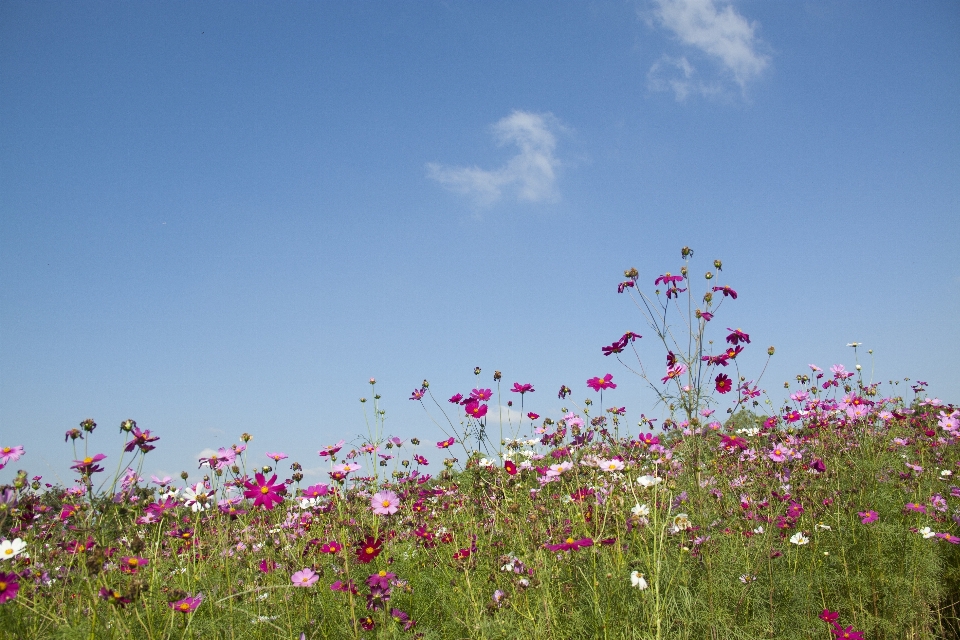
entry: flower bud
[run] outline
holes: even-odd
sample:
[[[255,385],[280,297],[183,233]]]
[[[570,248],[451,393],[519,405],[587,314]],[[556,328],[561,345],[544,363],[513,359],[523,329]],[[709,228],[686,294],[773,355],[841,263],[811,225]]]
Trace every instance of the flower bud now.
[[[774,355],[775,351],[775,350],[774,346],[770,346],[767,351],[768,355],[770,356]]]
[[[377,382],[376,381],[375,378],[371,377],[369,381],[370,384],[373,385]]]
[[[706,292],[704,296],[703,300],[709,304],[712,300],[713,296],[712,292]]]
[[[243,433],[240,437],[242,441],[246,443],[252,440],[253,436],[247,433]]]
[[[481,368],[479,367],[475,367],[474,372],[475,375],[479,375],[481,371]]]
[[[502,375],[500,371],[499,370],[495,370],[494,375],[493,377],[494,381],[500,381],[502,377]]]
[[[714,267],[719,271],[723,270],[722,269],[722,262],[719,260],[714,260]]]
[[[189,476],[189,473],[185,471],[182,471],[180,475],[180,476],[183,480],[187,480]]]
[[[429,383],[425,378],[422,382],[422,386],[421,384],[422,389],[426,389],[429,388]]]
[[[635,268],[631,268],[629,269],[624,271],[624,276],[628,278],[637,278],[639,274],[638,270]]]
[[[680,272],[682,276],[686,277],[687,275],[687,269],[684,265],[684,267],[681,267]]]
[[[80,427],[85,431],[89,432],[93,432],[97,425],[96,424],[93,419],[86,419],[80,423]]]
[[[714,277],[713,273],[709,271],[708,270],[705,274],[705,279],[710,280]]]
[[[120,430],[126,432],[131,432],[136,426],[136,422],[131,419],[127,419],[122,422],[120,426]]]
[[[688,246],[684,246],[681,251],[681,254],[683,258],[693,257],[694,251],[690,248]]]

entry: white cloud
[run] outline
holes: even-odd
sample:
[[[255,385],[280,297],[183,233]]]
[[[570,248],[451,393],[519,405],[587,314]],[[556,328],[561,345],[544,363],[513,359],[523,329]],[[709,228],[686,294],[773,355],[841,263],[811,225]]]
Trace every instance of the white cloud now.
[[[554,154],[556,147],[556,137],[553,131],[561,128],[556,119],[550,113],[540,114],[517,110],[493,125],[492,130],[499,146],[512,145],[517,147],[518,153],[499,169],[488,170],[475,167],[449,167],[434,163],[427,163],[428,176],[453,191],[470,196],[479,206],[488,206],[501,199],[505,190],[515,193],[517,199],[530,202],[551,201],[558,198],[555,188],[556,173],[560,163]]]
[[[655,5],[654,16],[657,23],[674,33],[683,44],[694,47],[717,61],[742,89],[765,70],[770,62],[769,56],[758,51],[763,47],[762,41],[756,37],[757,22],[750,22],[736,11],[733,6],[718,0],[653,0]],[[692,92],[711,94],[719,92],[719,86],[705,84],[694,79],[696,71],[686,58],[670,58],[666,56],[652,66],[648,75],[652,88],[659,90],[673,90],[678,100],[684,99]]]

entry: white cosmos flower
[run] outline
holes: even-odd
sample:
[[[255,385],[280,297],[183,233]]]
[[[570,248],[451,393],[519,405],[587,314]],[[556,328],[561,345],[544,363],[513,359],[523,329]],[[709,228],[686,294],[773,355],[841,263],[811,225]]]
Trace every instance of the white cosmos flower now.
[[[816,526],[815,524],[815,529],[823,531],[830,531],[831,527],[828,525],[820,523],[819,522]]]
[[[631,513],[635,516],[639,516],[644,517],[650,515],[650,510],[649,506],[645,504],[641,504],[637,503],[634,507],[631,508]]]
[[[648,584],[645,579],[643,574],[637,571],[633,571],[631,574],[631,586],[643,590],[648,589]]]
[[[753,533],[757,535],[761,535],[764,533],[764,529],[761,524],[761,526],[759,526],[753,530]]]
[[[603,471],[608,472],[619,471],[624,468],[624,463],[619,460],[597,460],[597,466]]]
[[[805,545],[809,543],[809,539],[801,532],[797,532],[790,538],[790,542],[796,545]]]
[[[662,482],[661,478],[649,475],[644,475],[637,478],[637,483],[641,485],[642,487],[647,488],[654,486]]]
[[[6,560],[11,559],[24,551],[26,547],[26,543],[21,538],[16,538],[13,540],[3,540],[0,544],[0,560]]]
[[[933,537],[937,534],[929,527],[924,527],[919,529],[918,533],[921,534],[924,539],[928,539]]]

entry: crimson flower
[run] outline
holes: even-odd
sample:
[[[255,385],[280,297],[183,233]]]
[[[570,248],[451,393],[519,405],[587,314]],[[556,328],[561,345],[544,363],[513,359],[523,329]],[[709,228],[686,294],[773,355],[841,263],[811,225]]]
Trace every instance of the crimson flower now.
[[[448,399],[448,403],[459,404],[463,399],[463,398],[462,394],[458,393]]]
[[[739,329],[734,329],[728,328],[732,333],[726,337],[726,341],[731,344],[736,345],[742,342],[750,344],[750,336]]]
[[[332,456],[339,452],[342,447],[344,443],[344,440],[340,440],[339,442],[333,445],[326,445],[322,450],[318,451],[318,455],[322,457]]]
[[[321,553],[330,553],[328,554],[338,553],[343,548],[341,544],[335,541],[331,541],[322,545],[320,549]]]
[[[265,509],[272,510],[274,506],[282,501],[281,494],[287,492],[283,483],[275,484],[277,477],[275,473],[268,482],[262,473],[255,473],[256,482],[245,481],[246,490],[244,493],[245,498],[254,499],[254,506],[264,506]]]
[[[600,391],[607,388],[615,389],[617,385],[612,382],[612,374],[608,373],[603,378],[597,377],[588,379],[586,383],[589,387],[596,391]]]
[[[361,544],[357,546],[355,553],[359,562],[366,564],[370,562],[380,554],[382,549],[382,541],[372,537],[367,537]]]
[[[149,561],[148,559],[136,556],[129,556],[127,557],[122,557],[120,561],[120,571],[123,573],[136,574],[140,568],[148,565]]]
[[[488,406],[484,404],[480,404],[476,401],[471,401],[464,406],[467,415],[478,419],[482,418],[487,414]]]
[[[728,286],[724,286],[720,287],[712,287],[713,292],[723,292],[724,297],[730,296],[734,299],[738,298],[737,292]]]
[[[448,448],[453,445],[455,441],[453,437],[451,437],[445,441],[437,442],[437,447],[443,449]]]
[[[697,309],[695,313],[696,317],[704,319],[705,321],[709,321],[713,319],[713,314],[708,312],[702,312],[701,310]]]
[[[738,345],[739,346],[729,348],[725,353],[726,358],[734,359],[743,351],[743,347]]]
[[[672,351],[668,351],[666,358],[666,363],[667,367],[673,367],[677,362],[677,356]]]
[[[511,391],[517,393],[524,394],[527,392],[534,392],[535,390],[532,384],[522,384],[515,382]]]
[[[732,390],[732,380],[725,374],[721,373],[716,376],[715,381],[716,389],[720,394],[725,394]]]
[[[612,354],[617,354],[623,352],[625,345],[619,341],[617,341],[610,345],[602,347],[602,351],[604,356],[608,356]]]
[[[511,476],[517,474],[517,467],[512,461],[508,460],[504,464],[505,469]]]
[[[579,540],[575,540],[571,537],[568,537],[565,541],[559,544],[551,545],[545,545],[546,548],[552,551],[570,551],[582,548],[593,546],[594,542],[591,538],[584,538]]]

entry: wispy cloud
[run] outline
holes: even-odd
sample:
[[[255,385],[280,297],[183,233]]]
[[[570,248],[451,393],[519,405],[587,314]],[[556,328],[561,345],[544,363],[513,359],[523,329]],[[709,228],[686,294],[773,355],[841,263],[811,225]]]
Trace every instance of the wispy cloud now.
[[[475,167],[450,167],[435,163],[427,163],[427,176],[453,191],[467,195],[479,206],[489,206],[500,200],[506,192],[519,200],[531,202],[552,201],[558,198],[555,186],[557,170],[560,164],[555,152],[557,142],[555,132],[562,128],[557,120],[551,113],[540,114],[517,110],[494,124],[492,130],[499,146],[516,146],[517,152],[503,167],[488,170]]]
[[[765,45],[755,34],[759,23],[749,21],[735,10],[733,6],[720,0],[654,0],[653,22],[673,33],[682,44],[695,49],[717,62],[726,76],[743,90],[750,81],[760,76],[770,63],[770,57],[760,51]],[[722,83],[704,81],[686,56],[677,57],[663,56],[649,69],[648,78],[652,89],[673,91],[677,99],[682,101],[692,93],[707,95],[717,94],[723,91]]]

